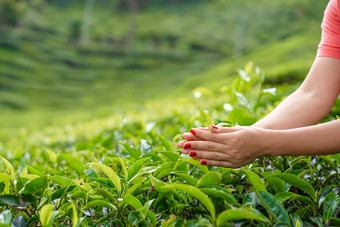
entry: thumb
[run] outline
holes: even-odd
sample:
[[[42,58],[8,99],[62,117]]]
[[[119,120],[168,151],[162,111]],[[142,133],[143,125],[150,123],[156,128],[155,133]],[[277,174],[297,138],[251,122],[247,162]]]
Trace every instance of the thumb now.
[[[241,130],[242,127],[238,126],[232,127],[225,127],[210,125],[210,127],[209,127],[211,132],[214,133],[230,133],[235,132]]]

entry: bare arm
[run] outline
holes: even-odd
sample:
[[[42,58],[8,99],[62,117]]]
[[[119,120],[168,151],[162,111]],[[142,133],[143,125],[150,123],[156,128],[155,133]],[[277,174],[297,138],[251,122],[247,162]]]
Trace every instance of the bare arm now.
[[[340,91],[340,60],[338,59],[326,57],[317,57],[310,71],[302,85],[293,93],[289,96],[272,112],[264,118],[253,125],[255,127],[269,129],[288,129],[312,125],[317,123],[325,117],[333,106]]]
[[[293,129],[283,130],[269,130],[263,133],[268,134],[264,137],[269,137],[271,142],[269,143],[272,144],[268,148],[268,155],[272,156],[285,155],[323,155],[336,153],[340,152],[340,120],[333,121],[317,125]]]

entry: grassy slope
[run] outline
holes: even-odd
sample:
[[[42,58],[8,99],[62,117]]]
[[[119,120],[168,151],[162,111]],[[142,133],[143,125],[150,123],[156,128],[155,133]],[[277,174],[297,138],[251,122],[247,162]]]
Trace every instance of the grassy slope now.
[[[4,107],[0,119],[2,129],[26,126],[35,127],[52,124],[59,124],[108,115],[124,106],[152,98],[171,97],[175,98],[185,95],[197,86],[218,86],[222,83],[227,83],[236,70],[250,60],[266,70],[271,83],[281,83],[287,76],[294,81],[302,79],[311,64],[320,33],[319,25],[320,15],[307,23],[311,15],[315,16],[305,2],[301,3],[305,17],[294,12],[301,7],[293,1],[281,1],[275,2],[261,1],[264,5],[248,2],[243,4],[234,2],[216,1],[212,4],[188,4],[184,6],[169,6],[165,8],[156,7],[140,13],[138,17],[138,24],[144,26],[137,26],[135,47],[131,55],[126,55],[108,39],[113,37],[119,39],[125,35],[127,17],[124,13],[112,15],[112,11],[103,9],[101,5],[96,5],[92,35],[95,40],[87,48],[78,48],[69,42],[69,28],[71,23],[81,18],[81,7],[75,6],[64,9],[49,8],[34,20],[29,20],[21,29],[11,33],[6,32],[2,39],[5,44],[0,50],[0,71],[1,75],[0,86],[1,100]],[[241,12],[249,17],[256,17],[259,22],[247,20],[248,29],[245,38],[245,53],[243,57],[230,57],[236,24],[235,15]],[[178,38],[176,49],[171,49],[165,41],[158,49],[150,43],[154,36],[164,38],[168,35]],[[191,49],[192,44],[205,48],[198,52]],[[15,112],[8,110],[8,106],[24,110]],[[300,16],[297,24],[286,23]],[[267,20],[276,16],[280,16],[276,22]],[[300,29],[307,24],[308,28]]]

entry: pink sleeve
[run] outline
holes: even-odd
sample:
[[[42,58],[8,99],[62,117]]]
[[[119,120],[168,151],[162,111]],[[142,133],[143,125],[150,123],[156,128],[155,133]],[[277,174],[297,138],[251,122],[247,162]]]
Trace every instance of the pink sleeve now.
[[[340,59],[340,0],[330,0],[330,1],[325,11],[323,21],[321,26],[322,28],[322,34],[321,41],[318,47],[317,57],[331,57]]]

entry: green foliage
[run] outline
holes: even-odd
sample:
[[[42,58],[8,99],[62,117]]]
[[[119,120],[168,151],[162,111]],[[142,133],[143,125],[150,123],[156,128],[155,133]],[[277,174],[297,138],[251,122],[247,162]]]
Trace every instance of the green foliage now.
[[[219,89],[200,88],[195,91],[207,91],[199,97],[194,97],[181,105],[181,100],[171,102],[176,103],[176,110],[170,108],[174,105],[157,105],[153,103],[142,112],[131,112],[85,122],[66,127],[56,126],[44,128],[31,133],[21,133],[15,138],[1,143],[0,150],[0,222],[5,225],[20,226],[30,225],[35,226],[204,226],[225,226],[230,225],[253,226],[271,226],[275,225],[292,226],[337,225],[339,221],[339,185],[338,156],[304,157],[271,157],[261,158],[240,169],[233,169],[203,166],[186,155],[180,153],[176,146],[181,134],[193,127],[206,126],[207,116],[216,124],[221,123],[234,124],[238,122],[251,124],[268,113],[281,98],[275,92],[268,92],[263,72],[249,62],[245,68],[239,71],[240,76],[235,78],[230,84]],[[209,111],[209,115],[202,116],[201,107]],[[331,114],[328,119],[335,118]]]

